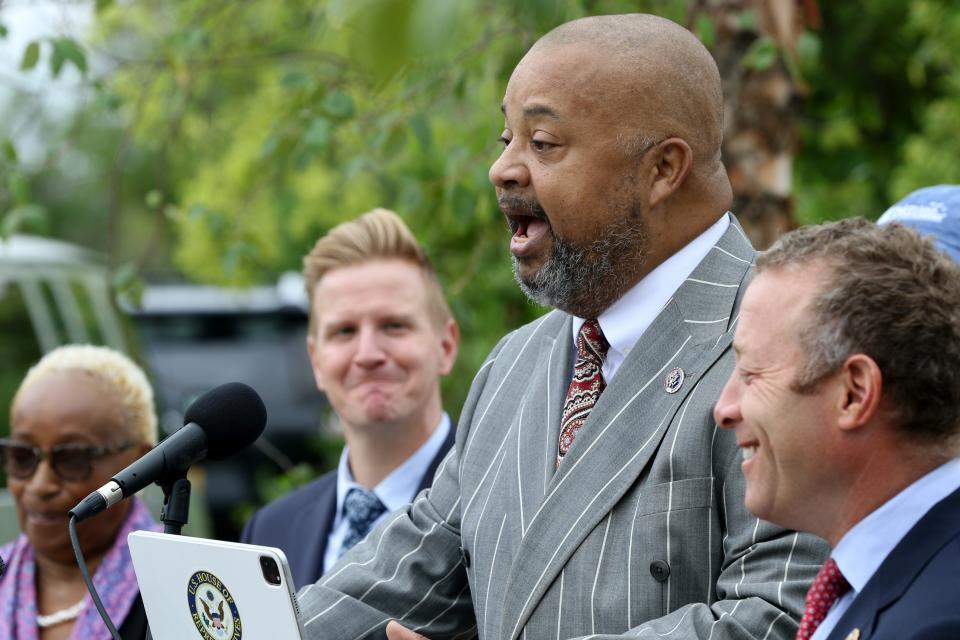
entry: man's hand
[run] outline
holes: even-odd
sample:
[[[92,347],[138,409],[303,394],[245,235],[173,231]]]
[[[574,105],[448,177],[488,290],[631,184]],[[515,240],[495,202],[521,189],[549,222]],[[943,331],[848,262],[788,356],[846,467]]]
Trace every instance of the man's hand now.
[[[390,621],[386,628],[386,632],[388,640],[428,640],[426,637],[416,633],[404,627],[395,621]]]

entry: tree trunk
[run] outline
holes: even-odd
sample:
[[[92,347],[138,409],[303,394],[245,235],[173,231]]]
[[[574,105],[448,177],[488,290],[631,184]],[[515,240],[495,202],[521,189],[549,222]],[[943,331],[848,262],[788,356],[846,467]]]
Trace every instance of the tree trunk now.
[[[797,226],[793,216],[792,169],[798,141],[797,119],[807,90],[795,71],[797,40],[808,25],[816,27],[818,20],[816,0],[695,0],[690,23],[694,26],[706,16],[712,24],[715,37],[711,49],[720,70],[724,88],[725,114],[723,155],[734,193],[733,209],[756,247],[762,249],[769,247],[779,236]]]

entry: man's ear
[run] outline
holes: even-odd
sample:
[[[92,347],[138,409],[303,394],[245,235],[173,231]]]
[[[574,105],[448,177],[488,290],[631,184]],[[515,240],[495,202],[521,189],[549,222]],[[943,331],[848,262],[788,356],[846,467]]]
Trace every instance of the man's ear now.
[[[882,373],[874,360],[865,354],[856,354],[847,358],[841,367],[839,383],[842,391],[838,398],[838,426],[845,431],[853,431],[867,424],[876,414],[880,406],[882,397]]]
[[[440,337],[441,359],[439,370],[441,376],[449,374],[452,369],[455,362],[458,351],[460,337],[459,328],[456,322],[453,318],[449,318],[440,330]]]
[[[652,167],[652,183],[649,198],[649,206],[653,208],[665,201],[680,187],[691,169],[693,162],[693,153],[688,143],[681,138],[673,137],[663,141],[650,150],[651,157],[654,163]]]

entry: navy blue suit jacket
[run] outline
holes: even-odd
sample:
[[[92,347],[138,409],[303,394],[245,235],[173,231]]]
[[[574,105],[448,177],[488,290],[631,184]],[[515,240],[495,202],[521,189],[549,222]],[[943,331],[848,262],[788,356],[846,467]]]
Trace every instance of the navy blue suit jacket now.
[[[322,574],[328,538],[336,516],[337,472],[333,470],[321,476],[312,482],[269,504],[255,512],[244,528],[240,542],[281,548],[288,560],[296,589],[317,581]],[[452,424],[448,435],[437,454],[425,471],[417,493],[430,486],[440,462],[453,445],[456,432],[456,426]]]
[[[859,629],[859,640],[943,640],[960,639],[960,490],[957,490],[932,508],[908,533],[886,558],[835,626],[827,640],[845,640],[854,629]]]

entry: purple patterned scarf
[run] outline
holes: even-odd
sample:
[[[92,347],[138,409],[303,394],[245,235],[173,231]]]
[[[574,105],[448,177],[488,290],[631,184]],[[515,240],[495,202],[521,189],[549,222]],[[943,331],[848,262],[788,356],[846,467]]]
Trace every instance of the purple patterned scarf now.
[[[34,552],[25,535],[21,534],[14,542],[0,549],[0,554],[9,564],[0,582],[0,640],[38,640]],[[160,530],[143,503],[134,496],[132,506],[113,544],[104,557],[93,576],[94,583],[107,612],[118,629],[127,615],[139,591],[126,539],[129,533],[136,530]],[[86,605],[74,623],[70,640],[110,640],[111,636],[88,594],[85,599]]]

